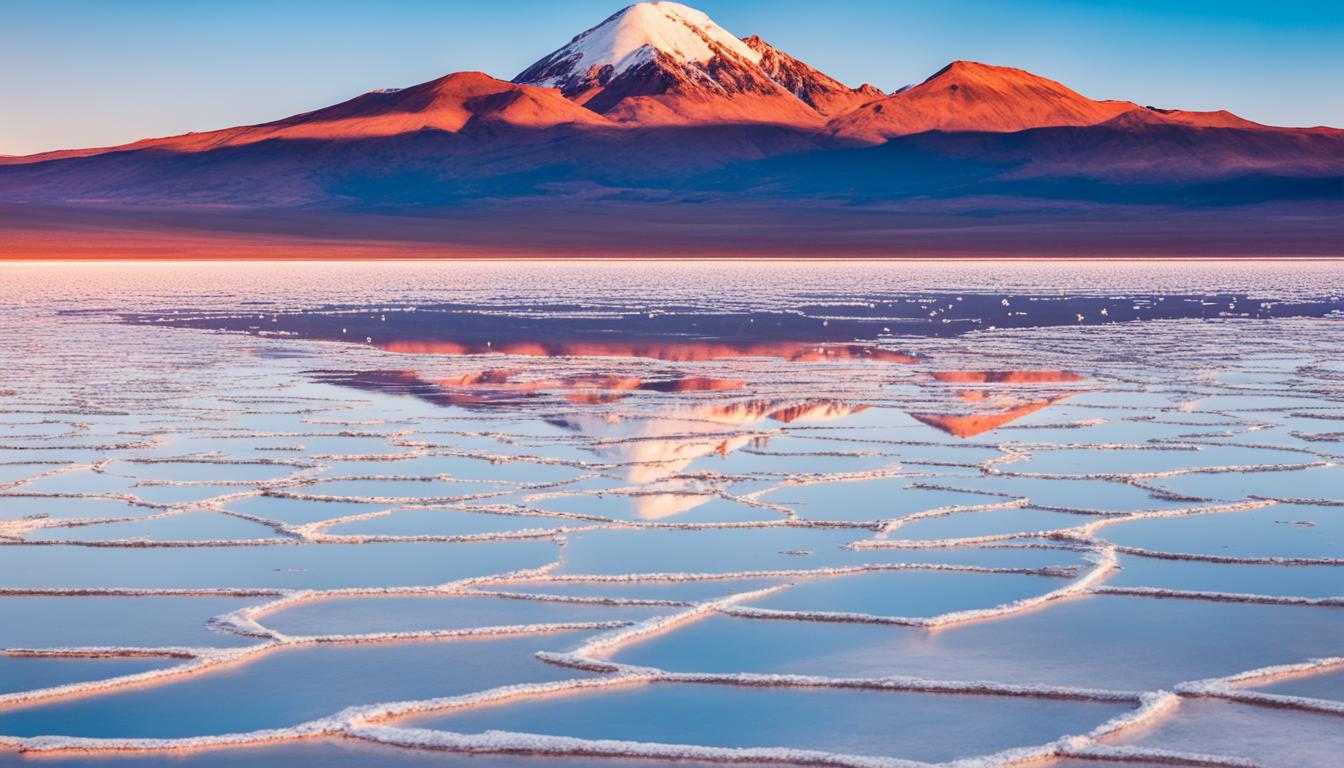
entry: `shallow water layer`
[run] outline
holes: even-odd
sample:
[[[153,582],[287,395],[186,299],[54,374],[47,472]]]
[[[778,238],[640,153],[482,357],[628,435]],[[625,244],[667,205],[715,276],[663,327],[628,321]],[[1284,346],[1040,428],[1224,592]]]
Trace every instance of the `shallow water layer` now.
[[[520,729],[541,734],[732,747],[775,746],[864,755],[889,755],[928,761],[949,760],[1047,741],[1066,733],[1086,731],[1124,709],[1123,705],[971,696],[942,696],[887,691],[743,687],[739,686],[654,684],[475,710],[413,721],[419,727],[475,732],[503,728]],[[963,725],[971,719],[983,726],[968,734]]]
[[[1165,264],[410,264],[126,265],[6,265],[0,285],[0,358],[23,363],[0,367],[0,765],[440,765],[813,764],[902,767],[967,759],[982,765],[1211,764],[1330,765],[1339,748],[1343,620],[1344,280],[1335,265]]]
[[[1268,768],[1286,768],[1305,765],[1328,765],[1337,760],[1344,747],[1344,731],[1339,722],[1339,716],[1305,714],[1217,701],[1200,701],[1187,704],[1169,722],[1115,739],[1116,743],[1141,745],[1152,748],[1181,749],[1185,751],[1224,756],[1245,756]]]
[[[618,650],[613,659],[624,663],[687,672],[733,672],[821,675],[843,678],[904,675],[941,680],[975,681],[984,680],[1126,690],[1163,688],[1187,680],[1219,677],[1253,669],[1334,654],[1344,622],[1336,608],[1223,604],[1189,600],[1168,600],[1104,595],[1062,602],[1055,606],[989,621],[977,621],[932,632],[913,627],[844,622],[792,621],[717,616]],[[1224,643],[1226,637],[1240,637],[1237,643]]]

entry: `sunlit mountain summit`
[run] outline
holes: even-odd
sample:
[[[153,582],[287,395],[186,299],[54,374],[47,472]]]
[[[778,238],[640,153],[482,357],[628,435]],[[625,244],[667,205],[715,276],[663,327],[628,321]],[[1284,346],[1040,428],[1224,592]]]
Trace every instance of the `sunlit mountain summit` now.
[[[17,253],[46,254],[54,245],[44,233],[96,228],[104,255],[126,254],[132,242],[161,242],[166,227],[186,253],[272,253],[277,235],[301,255],[730,255],[1123,254],[1158,255],[1329,254],[1338,245],[1344,202],[1344,131],[1333,128],[1282,128],[1258,124],[1227,112],[1159,108],[1128,100],[1097,100],[1023,69],[956,60],[915,85],[888,94],[870,85],[847,85],[755,36],[739,37],[694,8],[671,2],[643,2],[621,9],[507,80],[461,71],[408,87],[375,90],[335,105],[265,123],[139,141],[119,146],[0,158],[0,221]],[[137,215],[109,219],[100,212],[129,206]],[[338,222],[347,239],[322,238]],[[41,227],[23,211],[42,208]],[[58,238],[65,248],[89,247]]]

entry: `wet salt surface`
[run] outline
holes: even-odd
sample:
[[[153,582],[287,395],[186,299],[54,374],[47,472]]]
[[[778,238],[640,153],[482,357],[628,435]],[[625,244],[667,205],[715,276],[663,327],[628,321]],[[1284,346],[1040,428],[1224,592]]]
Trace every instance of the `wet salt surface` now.
[[[1072,551],[1002,548],[935,550],[849,549],[847,545],[870,536],[867,531],[851,529],[782,527],[777,526],[696,530],[594,530],[570,535],[563,566],[557,573],[613,575],[640,573],[720,574],[737,572],[812,571],[858,568],[865,565],[882,566],[938,564],[944,563],[981,568],[1013,568],[1036,569],[1053,565],[1074,565],[1080,561],[1079,554]]]
[[[406,536],[427,535],[450,536],[472,536],[515,532],[522,534],[539,531],[551,531],[583,525],[584,521],[568,518],[539,516],[523,514],[498,514],[458,508],[405,508],[392,511],[382,516],[358,519],[333,525],[324,529],[329,534],[354,536],[377,535],[397,535]]]
[[[503,682],[522,683],[573,677],[576,673],[537,661],[532,655],[538,638],[501,639],[283,649],[251,662],[147,688],[128,689],[99,696],[61,701],[0,713],[0,727],[6,734],[27,735],[47,734],[104,737],[177,737],[240,732],[296,725],[362,702],[410,699],[466,692]],[[220,701],[247,702],[247,706],[220,707]],[[541,642],[563,644],[561,637],[548,637]]]
[[[1344,621],[1336,608],[1224,604],[1205,601],[1093,596],[998,620],[971,623],[930,632],[914,628],[852,623],[712,617],[681,630],[622,648],[612,656],[617,661],[684,672],[748,671],[757,673],[822,675],[839,678],[902,675],[941,680],[982,680],[1130,690],[1166,688],[1184,680],[1219,677],[1250,669],[1331,655],[1336,652]],[[1273,634],[1257,631],[1264,626],[1276,627]]]
[[[137,541],[246,540],[279,539],[277,533],[272,529],[255,522],[210,511],[191,511],[169,516],[142,520],[40,529],[28,535],[28,541],[90,541],[125,540]]]
[[[354,634],[360,633],[568,623],[636,621],[675,611],[675,607],[590,605],[467,595],[446,597],[403,597],[365,598],[302,603],[270,616],[265,621],[266,625],[286,634],[303,635]]]
[[[14,657],[0,657],[0,696],[28,690],[83,682],[167,667],[171,665],[170,661],[159,659],[131,658],[101,659],[61,659]]]
[[[751,606],[787,611],[845,612],[885,616],[932,616],[947,612],[992,607],[1053,590],[1060,586],[1056,579],[1034,575],[907,571],[877,573],[865,573],[799,582],[793,587],[747,603]]]
[[[0,354],[26,363],[0,372],[0,765],[315,764],[622,765],[630,759],[904,766],[906,760],[1073,766],[1121,756],[1132,764],[1329,765],[1338,748],[1344,557],[1338,522],[1344,449],[1344,286],[1329,265],[1092,267],[808,265],[271,265],[264,280],[231,265],[13,266],[0,290]]]
[[[1086,731],[1126,709],[1124,705],[973,696],[944,696],[883,691],[818,690],[707,685],[655,684],[478,709],[443,717],[412,720],[411,725],[473,733],[504,727],[545,734],[595,739],[616,738],[676,744],[693,743],[727,747],[781,746],[860,755],[888,755],[926,761],[941,761],[1045,742],[1067,733]],[[967,732],[966,721],[975,721],[979,727]]]
[[[500,588],[518,594],[572,597],[585,599],[602,598],[642,601],[667,601],[690,604],[722,599],[733,595],[758,592],[792,583],[799,577],[779,577],[765,578],[720,578],[689,580],[591,580],[579,581],[557,580],[542,580],[504,584]]]
[[[1344,668],[1336,671],[1281,680],[1257,687],[1259,692],[1292,696],[1301,696],[1339,701],[1344,701]]]
[[[1304,564],[1292,566],[1273,564],[1216,563],[1159,558],[1122,556],[1121,561],[1122,568],[1106,585],[1115,588],[1161,588],[1190,591],[1279,596],[1300,596],[1323,599],[1340,596],[1344,569],[1337,565]]]
[[[42,516],[53,519],[89,520],[124,519],[149,516],[161,513],[161,509],[116,499],[67,497],[8,495],[0,499],[0,520],[14,520],[27,517]]]
[[[611,493],[592,493],[557,495],[535,495],[520,500],[524,505],[544,511],[628,521],[655,521],[668,518],[681,522],[704,523],[733,523],[755,521],[782,520],[784,512],[762,508],[708,494],[673,489],[669,492]]]
[[[632,759],[514,754],[459,754],[385,746],[355,739],[313,739],[302,741],[224,750],[216,749],[192,751],[70,754],[57,758],[49,756],[41,758],[42,763],[81,768],[250,768],[259,765],[318,765],[331,768],[367,768],[371,766],[388,766],[412,768],[651,768],[670,766],[677,768],[706,768],[722,764],[678,759],[666,761],[643,758]],[[32,766],[38,759],[0,750],[0,767],[9,768]],[[775,765],[778,763],[738,763],[749,766]]]
[[[1235,513],[1141,520],[1119,524],[1108,529],[1107,538],[1117,544],[1153,550],[1158,549],[1223,556],[1241,556],[1337,557],[1344,549],[1344,516],[1337,507],[1280,504],[1264,508]]]
[[[1209,475],[1194,475],[1165,479],[1155,485],[1169,492],[1215,499],[1221,498],[1232,499],[1254,496],[1284,499],[1301,499],[1324,500],[1344,504],[1344,467],[1336,466],[1306,467],[1299,470],[1260,472],[1249,472],[1235,477],[1217,477]]]
[[[553,559],[556,545],[545,541],[463,543],[448,557],[431,543],[328,544],[319,546],[294,545],[158,547],[123,546],[95,547],[72,545],[15,545],[4,548],[7,570],[0,575],[0,589],[203,589],[244,588],[315,589],[432,585],[465,578],[544,565]]]
[[[1295,766],[1316,765],[1326,766],[1337,762],[1344,749],[1344,731],[1338,715],[1305,714],[1217,701],[1195,701],[1184,703],[1175,715],[1162,724],[1112,740],[1115,744],[1134,745],[1159,749],[1178,749],[1212,755],[1250,758],[1255,764],[1273,768],[1291,768]]]
[[[820,483],[798,487],[786,486],[761,497],[764,501],[789,508],[798,516],[806,520],[877,521],[891,520],[934,509],[952,506],[971,506],[1003,501],[995,496],[924,488],[912,485],[912,481],[902,478],[890,478],[851,483]]]
[[[385,503],[337,502],[301,498],[266,496],[249,496],[228,501],[218,505],[221,509],[251,517],[274,521],[290,525],[300,525],[382,512],[395,508]]]
[[[6,619],[0,629],[0,645],[6,648],[41,648],[75,646],[235,646],[251,644],[257,640],[230,633],[210,631],[206,624],[211,617],[263,602],[265,598],[197,596],[28,596],[0,597],[0,608]]]

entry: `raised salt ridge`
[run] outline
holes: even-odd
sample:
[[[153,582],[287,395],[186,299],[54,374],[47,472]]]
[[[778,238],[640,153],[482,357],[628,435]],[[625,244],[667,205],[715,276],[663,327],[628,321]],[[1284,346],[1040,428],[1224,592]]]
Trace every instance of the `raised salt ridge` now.
[[[1338,471],[1344,464],[1344,343],[1337,327],[1344,288],[1335,270],[1243,268],[1280,314],[1258,319],[1203,316],[1226,273],[1166,265],[1026,274],[1001,265],[744,267],[411,264],[277,266],[264,283],[234,265],[81,265],[56,269],[18,264],[0,287],[0,355],[24,362],[0,372],[0,611],[0,764],[32,751],[56,767],[88,759],[85,753],[207,751],[183,759],[320,762],[325,736],[379,752],[426,749],[556,764],[597,757],[898,768],[990,768],[1099,761],[1236,767],[1328,765],[1344,706],[1330,686],[1344,668]],[[1077,308],[1161,305],[1169,315],[1076,325]],[[1020,327],[946,332],[934,316],[962,311],[985,319],[1027,313]],[[546,305],[513,298],[545,287]],[[102,284],[137,286],[109,298]]]

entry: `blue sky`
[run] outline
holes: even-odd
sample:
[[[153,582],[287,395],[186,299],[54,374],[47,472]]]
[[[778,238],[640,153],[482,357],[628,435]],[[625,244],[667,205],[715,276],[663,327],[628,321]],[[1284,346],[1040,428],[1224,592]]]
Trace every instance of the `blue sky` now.
[[[59,148],[115,144],[141,138],[265,121],[330,104],[374,88],[410,85],[454,71],[478,69],[505,79],[626,4],[593,0],[383,0],[377,3],[342,0],[120,0],[5,0],[0,41],[0,154],[21,154]],[[1169,0],[983,2],[979,0],[702,0],[692,3],[738,36],[755,34],[847,83],[870,82],[886,90],[921,80],[955,58],[1020,67],[1056,79],[1093,98],[1124,98],[1155,106],[1228,110],[1272,125],[1344,125],[1344,2]]]

